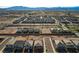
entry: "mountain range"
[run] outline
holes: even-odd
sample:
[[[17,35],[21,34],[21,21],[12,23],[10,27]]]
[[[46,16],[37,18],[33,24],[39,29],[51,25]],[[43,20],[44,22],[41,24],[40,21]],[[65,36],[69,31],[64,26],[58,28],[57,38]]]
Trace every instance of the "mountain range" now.
[[[75,7],[38,7],[34,8],[30,7],[18,6],[11,6],[13,7],[4,8],[0,8],[0,10],[45,10],[58,11],[68,10],[75,11],[79,11],[79,6]]]

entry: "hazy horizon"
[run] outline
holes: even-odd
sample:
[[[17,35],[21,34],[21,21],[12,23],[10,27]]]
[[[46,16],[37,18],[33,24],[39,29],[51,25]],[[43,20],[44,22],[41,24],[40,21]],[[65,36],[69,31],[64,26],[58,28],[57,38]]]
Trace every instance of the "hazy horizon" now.
[[[65,8],[66,6],[64,7],[57,7],[59,6],[53,7],[34,7],[22,6],[0,6],[0,8],[5,8],[16,7],[23,7],[34,8],[57,8],[55,7],[60,8]],[[69,7],[79,7],[79,6],[68,6]]]
[[[60,1],[56,0],[0,0],[0,8],[5,8],[13,6],[18,6],[31,7],[35,8],[36,7],[72,7],[79,6],[79,0],[58,0]]]

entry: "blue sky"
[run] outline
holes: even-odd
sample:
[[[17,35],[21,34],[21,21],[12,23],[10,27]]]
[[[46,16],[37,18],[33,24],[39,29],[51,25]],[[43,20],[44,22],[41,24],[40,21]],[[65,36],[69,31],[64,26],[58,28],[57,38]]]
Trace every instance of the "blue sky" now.
[[[68,7],[73,6],[71,7],[75,6],[79,6],[79,0],[0,0],[0,7],[4,7],[17,6],[21,6],[34,7]]]

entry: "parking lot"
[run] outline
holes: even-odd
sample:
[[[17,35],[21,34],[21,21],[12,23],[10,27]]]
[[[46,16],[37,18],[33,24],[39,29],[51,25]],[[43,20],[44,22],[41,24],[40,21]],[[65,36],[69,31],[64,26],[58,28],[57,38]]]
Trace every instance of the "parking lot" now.
[[[40,24],[46,24],[44,23],[48,24],[46,23],[51,24],[55,23],[55,20],[51,18],[53,17],[51,16],[30,16],[28,17],[23,17],[19,19],[14,21],[13,24],[30,24],[28,23],[33,24],[37,24],[35,23]]]
[[[68,16],[70,17],[66,16],[59,16],[61,17],[56,17],[59,22],[63,24],[79,24],[79,18],[77,17],[72,17]]]
[[[78,30],[79,18],[75,17],[61,16],[44,15],[39,15],[35,16],[36,15],[32,16],[25,16],[19,17],[15,19],[14,19],[12,24],[0,24],[0,25],[4,25],[0,27],[0,52],[5,53],[78,53],[79,51],[79,38],[75,33],[75,31],[76,31],[77,31],[76,34],[78,31]],[[72,26],[75,25],[75,26],[71,28],[70,28],[72,24]],[[71,31],[72,28],[76,28],[76,30],[75,30],[74,29],[72,30]],[[74,27],[76,26],[77,24],[77,27]],[[2,37],[5,36],[4,38]]]
[[[6,53],[78,53],[79,49],[78,51],[79,39],[76,39],[76,37],[73,41],[73,39],[69,39],[62,36],[58,37],[60,36],[47,36],[49,37],[45,36],[34,36],[30,35],[32,36],[21,36],[13,37],[12,35],[12,38],[6,39],[5,42],[4,42],[0,44],[3,45],[1,44],[5,43],[1,50],[1,52]],[[1,49],[1,46],[0,47]]]

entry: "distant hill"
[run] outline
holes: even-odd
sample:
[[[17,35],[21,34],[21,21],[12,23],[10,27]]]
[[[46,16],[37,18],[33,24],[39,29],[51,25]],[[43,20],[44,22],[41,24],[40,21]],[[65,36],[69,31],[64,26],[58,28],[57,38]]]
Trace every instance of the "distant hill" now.
[[[0,10],[48,10],[57,11],[70,10],[75,11],[79,11],[79,7],[53,7],[49,8],[47,7],[40,7],[34,8],[30,7],[18,6],[12,6],[14,7],[4,8],[0,8]]]

